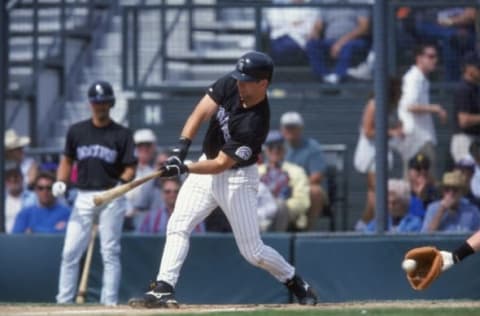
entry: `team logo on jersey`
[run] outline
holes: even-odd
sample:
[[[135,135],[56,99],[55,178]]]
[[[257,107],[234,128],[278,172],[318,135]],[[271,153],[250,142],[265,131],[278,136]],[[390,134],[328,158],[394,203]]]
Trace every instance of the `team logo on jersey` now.
[[[252,151],[250,147],[246,146],[241,146],[235,151],[235,155],[244,160],[248,160],[252,155]]]
[[[78,160],[81,160],[89,158],[97,158],[105,161],[109,163],[115,163],[117,155],[117,151],[98,144],[90,145],[81,146],[77,147],[77,156]]]

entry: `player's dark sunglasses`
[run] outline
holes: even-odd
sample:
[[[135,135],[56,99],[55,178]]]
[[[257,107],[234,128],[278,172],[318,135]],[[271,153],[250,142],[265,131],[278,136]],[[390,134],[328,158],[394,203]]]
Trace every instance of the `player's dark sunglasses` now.
[[[39,191],[43,191],[48,190],[49,192],[52,188],[52,186],[42,186],[38,185],[34,188]]]

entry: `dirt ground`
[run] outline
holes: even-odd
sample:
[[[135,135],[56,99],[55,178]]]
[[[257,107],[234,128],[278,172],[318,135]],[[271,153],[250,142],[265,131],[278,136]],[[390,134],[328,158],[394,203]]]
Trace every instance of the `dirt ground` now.
[[[480,308],[480,301],[453,301],[443,300],[441,301],[382,301],[338,303],[327,303],[319,304],[314,307],[307,307],[294,304],[276,304],[254,305],[181,305],[179,309],[157,309],[153,310],[133,309],[126,305],[120,305],[116,307],[104,307],[100,305],[72,305],[64,306],[41,304],[0,304],[0,316],[7,316],[72,315],[70,316],[83,315],[143,315],[180,314],[184,313],[197,314],[206,314],[212,312],[233,312],[237,311],[272,310],[295,310],[308,309],[312,310],[359,309],[379,309],[400,308],[405,309],[428,308]]]

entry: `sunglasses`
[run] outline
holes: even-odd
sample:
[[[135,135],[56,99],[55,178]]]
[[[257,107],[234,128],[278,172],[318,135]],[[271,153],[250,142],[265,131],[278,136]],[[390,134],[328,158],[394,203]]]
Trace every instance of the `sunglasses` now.
[[[52,188],[52,186],[36,186],[36,188],[35,186],[36,190],[41,191],[50,191]]]
[[[178,190],[173,190],[167,189],[162,191],[166,194],[176,193],[176,194],[180,191]]]
[[[451,192],[456,193],[460,191],[459,188],[455,187],[451,187],[447,186],[443,188],[443,191],[446,192]]]

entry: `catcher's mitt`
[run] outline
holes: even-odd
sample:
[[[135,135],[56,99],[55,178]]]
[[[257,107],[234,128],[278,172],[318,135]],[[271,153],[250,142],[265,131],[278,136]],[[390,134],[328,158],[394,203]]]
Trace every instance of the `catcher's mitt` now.
[[[415,260],[417,266],[411,271],[406,272],[408,281],[414,290],[424,290],[439,276],[442,270],[443,259],[440,251],[433,247],[420,247],[412,249],[406,253],[405,258]]]

